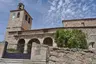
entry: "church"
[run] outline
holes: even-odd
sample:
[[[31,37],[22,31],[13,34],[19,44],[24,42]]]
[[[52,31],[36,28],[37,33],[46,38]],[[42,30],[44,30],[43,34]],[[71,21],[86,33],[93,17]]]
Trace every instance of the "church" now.
[[[2,56],[4,58],[8,58],[23,59],[32,59],[34,57],[34,53],[36,52],[31,52],[35,50],[33,49],[37,49],[38,54],[37,52],[36,55],[40,54],[40,47],[39,45],[43,46],[42,45],[51,47],[55,47],[57,46],[54,39],[54,33],[59,29],[68,29],[68,30],[72,29],[76,29],[81,30],[86,34],[87,34],[87,39],[88,45],[90,42],[94,42],[94,43],[93,47],[96,48],[96,18],[92,18],[78,19],[66,20],[62,20],[63,25],[62,27],[50,28],[36,29],[32,30],[34,29],[31,29],[32,23],[33,18],[31,17],[29,13],[25,10],[24,5],[23,3],[19,3],[17,8],[16,10],[12,10],[10,11],[10,15],[7,28],[6,29],[5,43],[4,52]],[[8,48],[12,50],[13,50],[12,48],[16,49],[16,51],[17,49],[19,53],[17,54],[13,53],[9,53],[6,51]],[[43,49],[42,52],[43,54]]]

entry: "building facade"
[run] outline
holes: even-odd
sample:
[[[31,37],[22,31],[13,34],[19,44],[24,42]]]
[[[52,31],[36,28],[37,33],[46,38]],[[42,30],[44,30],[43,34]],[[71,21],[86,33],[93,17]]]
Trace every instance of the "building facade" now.
[[[96,18],[88,18],[84,19],[77,19],[67,20],[63,20],[62,22],[65,28],[66,27],[92,27],[96,26]]]
[[[8,25],[6,29],[6,33],[5,40],[8,45],[7,47],[12,48],[12,47],[15,48],[22,53],[27,53],[31,54],[32,52],[31,53],[32,49],[32,45],[35,44],[36,47],[38,44],[41,45],[46,45],[50,46],[55,47],[57,46],[54,39],[54,33],[59,29],[68,29],[68,30],[72,29],[76,29],[81,30],[85,33],[87,34],[87,39],[88,45],[90,42],[94,42],[95,43],[93,47],[96,48],[96,42],[95,44],[96,40],[96,18],[87,19],[83,19],[69,20],[63,20],[62,22],[64,26],[62,27],[52,28],[40,29],[36,29],[32,30],[34,29],[31,30],[32,22],[32,18],[24,8],[24,5],[21,3],[19,3],[17,10],[14,10],[10,11],[10,15]],[[9,45],[12,44],[18,44],[14,46],[15,45],[11,46]]]

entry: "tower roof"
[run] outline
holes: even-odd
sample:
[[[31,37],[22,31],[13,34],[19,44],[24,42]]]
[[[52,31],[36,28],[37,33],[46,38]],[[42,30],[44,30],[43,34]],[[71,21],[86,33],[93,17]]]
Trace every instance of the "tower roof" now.
[[[23,5],[24,7],[24,4],[20,2],[18,5],[19,7],[19,5]]]

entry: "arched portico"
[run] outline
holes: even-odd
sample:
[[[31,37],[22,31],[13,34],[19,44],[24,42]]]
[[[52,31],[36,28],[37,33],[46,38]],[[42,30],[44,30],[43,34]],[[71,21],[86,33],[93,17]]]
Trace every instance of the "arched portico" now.
[[[43,44],[50,46],[53,46],[53,41],[51,37],[47,37],[43,40]]]
[[[36,45],[36,44],[40,44],[40,41],[38,39],[34,38],[30,40],[27,45],[27,51],[30,55],[31,54],[31,50],[33,43]],[[34,47],[35,47],[35,46],[34,46]]]
[[[24,52],[25,40],[24,39],[20,39],[18,42],[17,47],[17,49],[19,53],[23,53]]]

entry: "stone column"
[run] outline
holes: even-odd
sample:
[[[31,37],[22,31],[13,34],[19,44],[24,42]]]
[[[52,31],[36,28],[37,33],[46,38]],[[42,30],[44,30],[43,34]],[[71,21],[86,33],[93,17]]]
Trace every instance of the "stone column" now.
[[[40,41],[41,46],[43,43],[43,37],[42,39],[39,39]]]
[[[39,62],[39,64],[46,64],[46,56],[47,52],[45,51],[47,51],[47,47],[44,47],[35,43],[36,42],[33,42],[31,52],[31,59],[34,63],[35,60],[35,62]]]
[[[57,47],[57,43],[56,45],[54,38],[53,40],[53,47]]]
[[[35,55],[36,43],[34,42],[32,43],[31,54],[31,61],[33,59]]]
[[[27,53],[27,44],[25,44],[24,49],[24,53]]]
[[[29,41],[25,40],[24,52],[25,53],[27,53],[27,46],[28,42]]]

